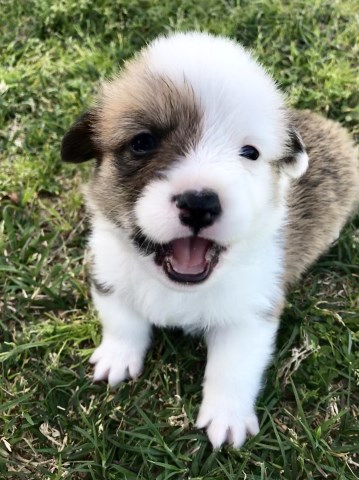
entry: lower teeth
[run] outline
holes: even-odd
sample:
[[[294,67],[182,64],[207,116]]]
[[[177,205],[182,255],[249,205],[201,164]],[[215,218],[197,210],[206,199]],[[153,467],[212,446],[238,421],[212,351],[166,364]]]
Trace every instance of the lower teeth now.
[[[205,260],[210,263],[216,254],[216,248],[213,244],[207,251],[205,255]]]

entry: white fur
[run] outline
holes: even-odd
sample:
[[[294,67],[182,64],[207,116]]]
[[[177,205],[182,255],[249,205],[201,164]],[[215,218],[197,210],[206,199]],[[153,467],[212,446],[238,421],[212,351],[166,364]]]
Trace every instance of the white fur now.
[[[109,384],[114,385],[128,376],[137,377],[142,368],[143,358],[150,339],[149,325],[170,326],[180,326],[188,332],[207,331],[208,361],[205,375],[204,398],[197,421],[198,428],[208,427],[208,437],[216,449],[226,440],[238,448],[243,444],[247,433],[254,434],[258,433],[258,423],[254,410],[254,404],[264,370],[270,359],[277,322],[262,316],[262,312],[269,310],[275,302],[280,301],[282,293],[278,281],[282,259],[282,252],[275,238],[270,242],[259,242],[255,250],[251,244],[238,245],[222,261],[225,265],[212,275],[207,284],[188,290],[171,284],[163,277],[157,278],[153,275],[151,259],[139,259],[137,251],[123,236],[122,232],[108,229],[98,221],[91,236],[90,244],[96,256],[96,275],[99,280],[117,286],[113,295],[103,296],[94,293],[94,300],[101,317],[104,331],[102,343],[90,360],[96,364],[94,380],[108,378]]]
[[[306,171],[308,167],[309,160],[308,156],[306,152],[302,152],[304,153],[299,153],[297,156],[297,160],[294,164],[290,164],[286,166],[286,171],[285,173],[291,178],[298,178],[303,175]]]
[[[178,33],[167,38],[161,37],[152,44],[145,56],[152,71],[168,77],[177,85],[182,86],[188,82],[191,90],[204,109],[205,115],[204,119],[206,136],[205,141],[211,142],[208,146],[221,154],[224,146],[236,148],[238,154],[238,146],[249,144],[257,145],[264,157],[274,158],[280,153],[283,140],[285,113],[283,98],[270,77],[260,65],[238,44],[226,38],[212,36],[204,33],[200,34],[194,33]]]
[[[179,326],[190,332],[205,332],[208,349],[208,360],[203,391],[204,396],[197,423],[198,427],[206,427],[213,446],[218,447],[225,441],[241,447],[247,434],[258,433],[258,423],[254,410],[254,405],[264,370],[269,361],[278,324],[269,313],[282,299],[281,277],[283,272],[283,233],[286,217],[285,195],[290,181],[284,173],[278,182],[273,181],[271,162],[279,158],[285,147],[286,119],[283,100],[269,76],[240,46],[226,39],[191,33],[159,38],[142,54],[152,71],[166,76],[178,86],[189,85],[204,111],[203,134],[197,146],[165,172],[166,176],[148,183],[138,201],[135,210],[137,222],[147,236],[157,242],[168,242],[176,238],[190,235],[189,229],[180,223],[176,206],[170,199],[188,189],[213,189],[219,194],[223,213],[218,221],[201,234],[229,248],[220,255],[220,262],[208,280],[197,286],[186,287],[170,281],[150,257],[141,256],[123,231],[96,212],[89,244],[94,256],[94,274],[97,280],[114,287],[114,291],[106,296],[92,293],[103,324],[103,341],[90,360],[95,364],[95,380],[107,378],[112,386],[128,376],[135,377],[140,373],[145,353],[150,343],[150,325]],[[256,146],[261,154],[256,162],[238,156],[241,147],[248,144]],[[299,167],[293,167],[287,176],[298,176],[306,170],[304,154]]]

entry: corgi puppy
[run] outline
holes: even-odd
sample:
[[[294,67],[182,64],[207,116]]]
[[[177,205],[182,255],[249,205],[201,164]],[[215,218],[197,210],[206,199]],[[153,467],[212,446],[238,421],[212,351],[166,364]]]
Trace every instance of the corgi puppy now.
[[[287,288],[332,244],[358,202],[359,176],[357,153],[346,131],[337,124],[308,111],[288,110],[283,96],[270,76],[245,49],[230,39],[202,33],[188,32],[159,37],[127,62],[118,76],[102,85],[95,104],[75,122],[63,139],[61,156],[65,162],[96,161],[91,181],[86,188],[86,199],[92,226],[89,242],[92,258],[92,296],[103,326],[102,341],[90,359],[94,366],[94,381],[105,380],[112,386],[141,373],[146,352],[150,345],[152,325],[183,328],[186,332],[203,334],[208,348],[208,357],[203,386],[203,399],[196,426],[206,429],[213,447],[219,448],[225,441],[239,448],[249,434],[255,435],[259,429],[255,406],[263,375],[271,357]]]

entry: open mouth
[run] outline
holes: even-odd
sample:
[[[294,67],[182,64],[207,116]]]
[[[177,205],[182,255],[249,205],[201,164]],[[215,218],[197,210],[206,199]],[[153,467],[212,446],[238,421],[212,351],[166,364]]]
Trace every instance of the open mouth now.
[[[166,275],[172,280],[180,283],[189,284],[199,283],[205,281],[211,274],[219,259],[220,254],[225,248],[208,239],[195,236],[176,239],[166,244],[162,245],[156,250],[155,259],[156,264],[162,267]]]

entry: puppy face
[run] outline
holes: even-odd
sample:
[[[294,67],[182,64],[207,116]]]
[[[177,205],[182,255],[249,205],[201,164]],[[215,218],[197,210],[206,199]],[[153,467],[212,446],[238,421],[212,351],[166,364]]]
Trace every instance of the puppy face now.
[[[127,64],[119,76],[102,87],[96,105],[75,123],[63,140],[62,155],[64,160],[79,162],[95,157],[97,162],[92,181],[88,187],[88,200],[95,213],[105,216],[112,224],[125,232],[128,240],[138,249],[140,260],[162,281],[174,287],[193,287],[205,283],[226,265],[226,258],[236,246],[264,235],[274,224],[284,205],[284,197],[290,177],[299,177],[306,169],[308,160],[300,137],[292,127],[281,96],[270,77],[240,46],[226,39],[197,33],[188,33],[159,38]]]

